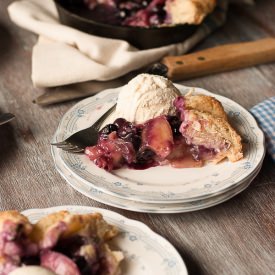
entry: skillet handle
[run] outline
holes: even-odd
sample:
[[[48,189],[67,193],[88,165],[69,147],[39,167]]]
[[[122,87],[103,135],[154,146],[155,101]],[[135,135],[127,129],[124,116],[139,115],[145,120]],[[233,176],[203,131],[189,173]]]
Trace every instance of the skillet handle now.
[[[228,44],[181,56],[166,56],[161,62],[168,67],[168,77],[173,80],[182,80],[211,74],[221,72],[242,68],[275,61],[275,38],[268,38],[250,42],[245,42],[233,44]]]

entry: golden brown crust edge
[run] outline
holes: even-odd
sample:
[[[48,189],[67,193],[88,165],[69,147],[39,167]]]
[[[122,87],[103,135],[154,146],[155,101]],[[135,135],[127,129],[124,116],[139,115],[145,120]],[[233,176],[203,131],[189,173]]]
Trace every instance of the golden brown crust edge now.
[[[213,97],[199,94],[197,95],[188,94],[184,96],[185,102],[185,108],[190,110],[192,109],[212,114],[214,116],[219,117],[227,121],[227,115],[222,105],[218,100]]]
[[[243,158],[243,153],[241,139],[240,135],[233,128],[227,121],[222,118],[218,118],[208,113],[195,110],[189,110],[188,113],[192,121],[198,121],[203,120],[207,121],[207,132],[223,138],[227,143],[228,141],[230,145],[229,149],[218,153],[216,158],[211,161],[217,163],[227,157],[231,162],[235,162]],[[195,144],[198,145],[204,145],[202,144]]]
[[[172,19],[172,23],[175,24],[185,24],[185,23],[198,25],[199,24],[200,24],[207,15],[212,12],[216,5],[217,0],[171,0],[166,2],[166,9],[170,14]]]
[[[4,223],[8,221],[10,221],[14,223],[19,225],[23,225],[23,232],[27,235],[31,233],[33,226],[29,221],[28,218],[23,215],[19,212],[15,210],[11,210],[7,211],[4,211],[0,212],[0,233],[3,229]]]
[[[191,2],[193,2],[197,9],[197,13],[195,17],[195,23],[193,24],[200,24],[207,15],[211,13],[214,9],[216,5],[217,0],[191,0]]]
[[[34,241],[39,242],[44,239],[47,234],[50,230],[56,226],[61,222],[66,224],[66,230],[61,234],[61,238],[71,236],[81,231],[87,230],[87,231],[95,233],[104,241],[111,239],[118,234],[116,227],[110,225],[103,219],[102,215],[98,213],[84,214],[72,214],[67,211],[60,211],[46,216],[41,219],[35,224],[32,232],[31,237]]]
[[[61,211],[54,213],[48,215],[42,218],[35,224],[31,224],[27,217],[15,210],[9,210],[0,212],[0,232],[2,231],[5,222],[10,221],[16,224],[24,225],[24,231],[33,241],[38,242],[43,239],[49,230],[61,222],[65,223],[67,227],[65,231],[63,232],[61,237],[68,237],[73,235],[83,230],[88,230],[97,234],[102,240],[106,241],[112,238],[118,234],[117,228],[109,224],[105,221],[100,213],[78,214],[72,214],[67,211]]]

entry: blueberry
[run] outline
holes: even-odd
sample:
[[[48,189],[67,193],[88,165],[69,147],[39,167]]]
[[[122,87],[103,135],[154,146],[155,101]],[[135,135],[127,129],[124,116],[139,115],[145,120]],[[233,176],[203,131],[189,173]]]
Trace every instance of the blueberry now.
[[[144,164],[142,163],[150,162],[152,161],[154,156],[155,156],[155,152],[151,150],[148,148],[141,150],[137,153],[136,159],[137,163]]]
[[[119,118],[114,121],[114,125],[115,125],[119,128],[123,127],[126,123],[130,123],[128,122],[124,119],[123,118]]]
[[[180,136],[181,134],[179,130],[181,123],[180,119],[176,116],[168,116],[167,119],[171,127],[173,134],[173,136]]]
[[[127,12],[126,10],[120,10],[119,13],[119,17],[122,18],[126,18]]]
[[[147,5],[148,7],[148,1],[142,1],[142,6],[146,7]]]
[[[125,140],[124,141],[132,143],[135,150],[137,151],[139,148],[141,144],[141,129],[140,129],[133,124],[122,118],[119,118],[115,120],[114,125],[118,126],[117,127],[117,136],[121,139]]]
[[[105,136],[109,135],[111,132],[116,131],[117,131],[118,128],[117,125],[113,124],[109,124],[107,125],[103,128],[102,129],[99,133],[100,136],[103,136],[101,135]]]
[[[135,150],[136,151],[138,151],[139,147],[140,149],[141,141],[141,137],[138,135],[134,135],[131,140],[131,144],[132,143]]]

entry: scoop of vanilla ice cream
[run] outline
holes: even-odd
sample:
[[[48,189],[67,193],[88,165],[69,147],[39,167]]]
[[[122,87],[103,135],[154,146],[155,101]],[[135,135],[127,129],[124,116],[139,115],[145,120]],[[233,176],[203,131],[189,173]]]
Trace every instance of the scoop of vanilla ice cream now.
[[[170,80],[161,76],[148,74],[140,74],[131,80],[127,85],[123,86],[119,94],[115,112],[108,118],[108,123],[112,123],[117,118],[123,118],[131,122],[138,124],[142,123],[152,118],[162,115],[176,115],[176,110],[173,105],[173,101],[177,96],[181,95],[180,91],[176,88]]]
[[[49,270],[45,268],[38,266],[22,266],[24,267],[20,267],[11,272],[10,275],[56,275],[56,274]]]

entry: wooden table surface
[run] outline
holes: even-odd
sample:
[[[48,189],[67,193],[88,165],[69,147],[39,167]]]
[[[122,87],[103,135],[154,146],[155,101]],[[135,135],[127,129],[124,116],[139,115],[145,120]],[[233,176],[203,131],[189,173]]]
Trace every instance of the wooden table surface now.
[[[275,274],[275,219],[274,165],[270,157],[266,156],[261,172],[245,191],[228,201],[217,206],[200,211],[182,214],[145,214],[113,208],[97,202],[84,196],[72,189],[56,171],[51,155],[49,143],[62,116],[77,101],[46,107],[41,107],[32,103],[33,99],[42,94],[43,90],[34,88],[31,82],[31,57],[32,47],[36,41],[36,36],[12,24],[7,15],[6,6],[13,1],[0,0],[0,112],[11,112],[15,114],[16,120],[0,128],[0,209],[22,209],[72,204],[93,206],[110,209],[128,217],[139,220],[169,240],[177,249],[185,261],[190,274]],[[232,99],[248,109],[265,99],[275,95],[275,64],[269,64],[195,79],[182,83],[189,86],[199,86]],[[256,7],[231,7],[227,23],[201,44],[198,49],[226,43],[252,40],[275,35],[275,0],[258,0]]]

